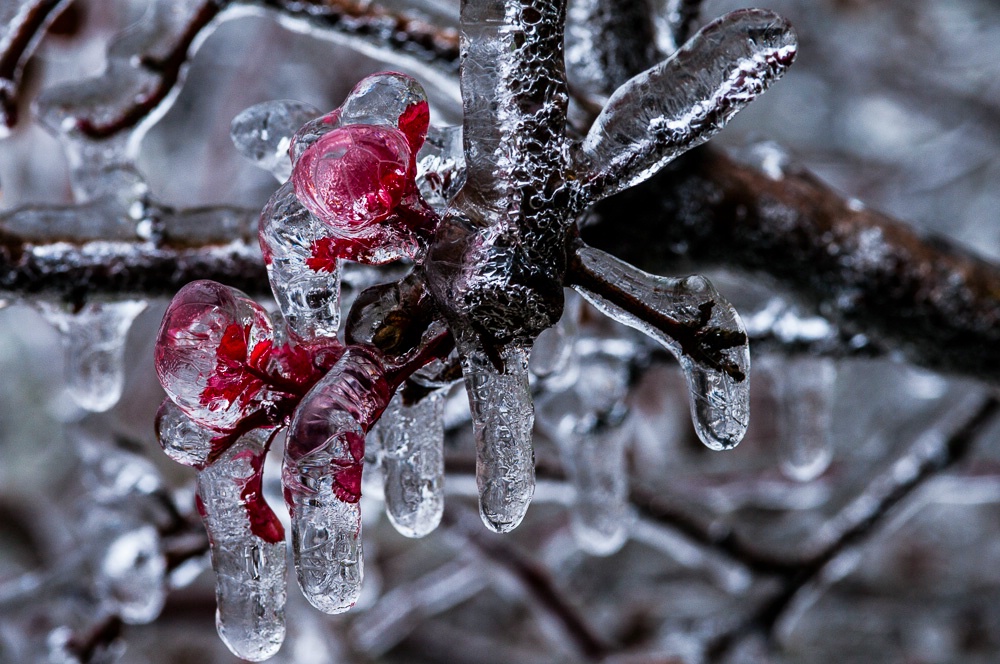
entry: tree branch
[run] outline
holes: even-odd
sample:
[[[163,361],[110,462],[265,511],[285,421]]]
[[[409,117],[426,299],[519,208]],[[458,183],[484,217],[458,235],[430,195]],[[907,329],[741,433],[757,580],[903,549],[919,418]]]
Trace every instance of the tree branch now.
[[[807,172],[790,172],[777,179],[738,163],[716,150],[705,147],[683,156],[650,181],[596,206],[596,221],[582,231],[587,242],[641,268],[656,273],[677,273],[693,260],[701,266],[715,264],[768,275],[813,306],[849,334],[862,334],[878,346],[901,352],[908,360],[932,369],[968,375],[992,381],[1000,381],[1000,268],[945,240],[924,237],[891,217],[851,204]]]

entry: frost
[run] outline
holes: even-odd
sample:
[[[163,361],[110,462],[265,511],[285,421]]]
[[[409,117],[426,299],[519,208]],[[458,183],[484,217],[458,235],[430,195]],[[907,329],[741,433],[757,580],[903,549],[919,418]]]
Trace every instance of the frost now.
[[[103,412],[114,406],[120,399],[124,383],[124,358],[126,337],[134,320],[148,306],[145,301],[89,302],[80,311],[72,312],[54,303],[38,301],[34,304],[41,313],[60,333],[65,352],[67,384],[69,393],[77,404],[88,411]]]
[[[268,436],[267,430],[257,430],[243,437],[218,460],[198,474],[199,508],[209,535],[213,568],[216,574],[217,628],[222,639],[233,653],[246,660],[261,661],[276,654],[285,636],[284,610],[286,595],[286,548],[283,529],[261,494],[261,477]]]
[[[782,75],[795,57],[796,47],[795,37],[790,25],[776,14],[762,10],[740,10],[726,15],[706,26],[670,58],[633,78],[614,93],[592,126],[581,146],[580,165],[590,199],[601,199],[644,181],[680,154],[706,141],[725,126],[732,117]]]
[[[696,276],[674,279],[647,274],[596,249],[581,247],[577,252],[578,259],[602,281],[616,286],[616,291],[600,294],[584,285],[576,288],[584,297],[605,314],[654,338],[678,359],[688,384],[692,417],[698,437],[709,448],[719,450],[732,448],[741,440],[747,429],[749,417],[749,379],[750,359],[746,332],[737,312],[704,277]],[[645,312],[642,317],[624,307],[636,308],[640,303]]]

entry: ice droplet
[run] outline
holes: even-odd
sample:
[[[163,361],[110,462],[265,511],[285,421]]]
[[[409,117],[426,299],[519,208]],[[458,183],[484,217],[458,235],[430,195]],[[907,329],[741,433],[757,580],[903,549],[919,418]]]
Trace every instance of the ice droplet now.
[[[335,257],[326,257],[317,252],[326,229],[296,198],[292,184],[287,182],[279,188],[267,203],[261,215],[259,239],[273,293],[290,332],[299,340],[307,340],[319,337],[335,337],[338,331],[340,316],[341,260]]]
[[[157,413],[155,423],[156,435],[165,454],[175,462],[191,467],[202,468],[208,460],[213,448],[212,441],[219,434],[196,423],[187,416],[170,398],[165,398]]]
[[[261,472],[269,431],[259,429],[246,434],[214,463],[198,474],[198,505],[210,538],[212,563],[216,574],[217,630],[223,641],[236,656],[251,661],[261,661],[275,655],[285,636],[284,608],[286,597],[286,547],[283,530],[261,495]]]
[[[533,496],[535,487],[534,456],[532,442],[534,415],[528,375],[528,353],[525,348],[512,343],[500,349],[491,357],[472,333],[458,333],[456,343],[461,358],[466,390],[468,395],[477,449],[477,481],[480,497],[480,514],[487,527],[498,533],[510,532],[521,522]]]
[[[714,450],[728,449],[737,445],[746,432],[749,419],[749,379],[750,359],[748,341],[741,319],[733,306],[720,295],[707,279],[697,276],[675,279],[651,275],[592,247],[580,246],[575,255],[594,282],[574,286],[584,297],[606,315],[655,339],[677,358],[688,384],[692,417],[697,434],[704,444]],[[633,312],[643,309],[642,315]]]
[[[384,471],[384,489],[386,512],[397,531],[408,537],[417,538],[425,536],[437,528],[442,516],[444,504],[444,440],[443,411],[445,390],[434,390],[412,405],[405,405],[401,394],[393,398],[381,419],[382,464]]]
[[[127,624],[145,624],[151,622],[160,614],[166,597],[165,580],[166,560],[161,550],[161,539],[153,525],[146,524],[118,531],[107,544],[95,580],[98,594],[106,605]],[[116,518],[116,527],[121,528],[121,520]]]
[[[765,363],[766,370],[774,385],[778,406],[777,429],[782,472],[791,479],[802,482],[814,480],[828,468],[832,459],[832,414],[837,374],[834,362],[828,358],[803,357]]]
[[[115,405],[121,396],[124,382],[124,357],[126,337],[133,321],[148,306],[145,301],[125,301],[115,302],[93,302],[74,313],[55,303],[40,301],[34,303],[45,319],[60,332],[66,358],[66,371],[69,393],[82,408],[94,412],[103,412]]]
[[[298,580],[304,595],[313,606],[327,613],[341,613],[354,605],[360,595],[363,572],[360,495],[365,435],[387,405],[391,395],[382,362],[376,352],[363,347],[349,348],[322,380],[304,397],[292,420],[286,445],[283,472],[286,502],[291,514],[293,547]]]
[[[529,367],[532,373],[542,379],[564,372],[573,354],[573,344],[576,338],[580,308],[580,296],[568,289],[565,294],[563,314],[557,324],[542,331],[533,343]]]
[[[737,112],[762,93],[781,76],[794,59],[797,47],[794,31],[784,19],[769,11],[752,9],[732,12],[707,25],[670,58],[631,79],[614,93],[592,126],[581,146],[578,165],[589,197],[593,200],[604,198],[647,179],[680,154],[706,141],[721,129]]]
[[[292,137],[306,122],[320,115],[320,111],[309,104],[291,100],[275,100],[265,102],[249,107],[235,116],[230,127],[230,138],[239,153],[260,168],[271,172],[280,182],[284,182],[290,177],[292,166],[288,152]]]

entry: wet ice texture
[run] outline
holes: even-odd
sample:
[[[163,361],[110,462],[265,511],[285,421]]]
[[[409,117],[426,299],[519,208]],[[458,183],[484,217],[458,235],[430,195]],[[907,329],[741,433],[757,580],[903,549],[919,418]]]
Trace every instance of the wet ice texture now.
[[[831,431],[837,374],[835,363],[827,358],[802,358],[768,361],[765,372],[770,376],[778,406],[777,428],[781,467],[785,475],[798,481],[810,481],[822,475],[829,466],[832,459]]]
[[[435,390],[413,405],[405,405],[400,394],[393,398],[381,419],[381,461],[384,474],[384,494],[387,514],[395,528],[403,535],[416,538],[426,536],[440,524],[444,505],[444,436],[443,413],[445,390]]]
[[[670,58],[633,78],[615,92],[592,126],[581,146],[578,166],[589,198],[597,200],[642,182],[682,153],[706,141],[723,127],[733,115],[766,90],[790,65],[796,54],[795,35],[790,25],[778,15],[762,10],[740,10],[726,15],[707,25]]]
[[[293,418],[286,443],[283,473],[286,500],[291,514],[293,547],[298,580],[304,595],[313,606],[327,613],[341,613],[354,605],[360,595],[363,572],[360,497],[365,435],[386,406],[391,395],[381,359],[372,351],[359,347],[350,347],[325,377],[304,397]]]
[[[487,527],[496,532],[510,532],[522,521],[534,493],[535,477],[532,432],[534,413],[528,378],[528,350],[513,343],[498,350],[499,367],[495,366],[486,352],[471,335],[464,337],[460,334],[456,342],[462,362],[464,380],[469,400],[477,452],[477,481],[480,499],[480,514]]]
[[[587,300],[608,316],[648,335],[659,342],[678,359],[688,385],[692,417],[697,434],[705,445],[714,450],[728,449],[737,445],[746,432],[749,419],[749,348],[745,330],[737,312],[703,276],[674,279],[650,275],[589,246],[577,249],[577,256],[584,266],[604,282],[615,286],[617,303],[584,287],[575,287]],[[623,308],[623,301],[634,309],[641,306],[648,309],[643,318]]]
[[[156,416],[155,425],[157,438],[165,454],[175,462],[195,468],[202,468],[208,461],[213,449],[213,439],[219,434],[204,427],[191,420],[170,398],[166,398],[161,405]]]
[[[466,173],[465,158],[462,140],[462,128],[458,126],[438,127],[430,126],[426,140],[417,155],[417,184],[421,195],[427,203],[439,213],[443,214],[445,209],[453,200],[465,183]]]
[[[199,506],[210,538],[212,563],[216,574],[217,624],[219,635],[233,653],[246,660],[261,661],[275,655],[285,636],[284,608],[286,597],[286,545],[280,524],[261,496],[261,473],[268,431],[256,430],[243,437],[218,460],[197,475]]]
[[[269,171],[281,182],[287,181],[291,174],[292,165],[288,154],[292,137],[305,123],[320,115],[320,111],[309,104],[291,100],[273,100],[254,105],[239,113],[232,121],[230,128],[230,138],[239,153],[261,169]]]
[[[121,397],[124,381],[124,358],[126,337],[133,321],[147,307],[144,301],[90,302],[77,312],[69,311],[61,305],[38,300],[35,305],[46,320],[59,330],[65,354],[67,383],[69,394],[84,409],[95,412],[103,412],[115,405]]]
[[[321,238],[325,235],[326,227],[304,208],[296,196],[291,183],[287,182],[275,192],[262,211],[259,232],[259,239],[273,293],[291,334],[299,340],[336,336],[340,318],[341,262],[338,258],[317,256],[315,250]]]

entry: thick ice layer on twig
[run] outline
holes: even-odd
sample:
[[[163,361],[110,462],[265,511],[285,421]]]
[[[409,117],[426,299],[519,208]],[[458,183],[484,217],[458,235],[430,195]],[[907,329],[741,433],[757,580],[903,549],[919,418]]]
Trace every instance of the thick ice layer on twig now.
[[[782,360],[772,359],[767,362],[765,370],[771,379],[778,404],[777,430],[781,469],[785,475],[798,481],[807,482],[819,477],[829,466],[832,459],[832,413],[835,395],[837,373],[834,361],[828,358],[801,357]]]
[[[244,436],[217,461],[198,474],[199,509],[210,537],[212,564],[216,574],[217,624],[219,635],[233,653],[246,660],[261,661],[275,655],[285,636],[284,608],[286,597],[286,547],[283,531],[277,518],[263,500],[261,492],[261,473],[268,431],[258,429]]]
[[[477,481],[480,497],[480,514],[487,527],[496,532],[510,532],[521,522],[533,496],[535,487],[534,454],[532,444],[534,413],[528,378],[528,349],[512,343],[502,348],[491,358],[473,334],[459,335],[456,341],[462,363],[464,380],[469,400],[477,449]]]
[[[259,239],[273,293],[290,332],[299,340],[309,340],[319,337],[335,337],[339,326],[340,312],[341,260],[334,258],[324,259],[316,254],[317,243],[325,235],[325,227],[296,198],[292,184],[288,181],[273,194],[261,214]]]
[[[38,300],[35,305],[45,318],[60,332],[66,359],[66,374],[69,395],[84,409],[95,412],[103,412],[115,405],[121,397],[124,381],[124,357],[126,337],[133,321],[147,306],[146,301],[124,301],[116,302],[91,302],[74,314],[58,304]]]
[[[283,473],[286,500],[291,514],[293,547],[298,580],[304,595],[313,606],[327,613],[341,613],[354,605],[360,595],[363,572],[360,497],[365,435],[388,404],[390,393],[381,361],[375,352],[361,347],[351,347],[328,373],[304,398],[293,419],[286,444]]]
[[[384,475],[384,491],[386,512],[395,528],[403,535],[416,538],[425,536],[437,528],[442,516],[444,505],[444,440],[443,411],[445,390],[435,390],[413,405],[406,405],[401,395],[394,397],[380,420],[381,442],[381,458]]]
[[[734,307],[720,295],[707,279],[697,276],[674,279],[651,275],[593,248],[582,246],[577,249],[578,268],[575,288],[589,301],[608,316],[648,335],[659,342],[678,359],[688,384],[692,417],[698,437],[711,449],[719,450],[733,448],[744,437],[749,421],[749,379],[750,359],[747,337],[741,320]]]
[[[706,141],[725,126],[731,118],[781,76],[794,59],[797,45],[792,27],[778,15],[764,10],[739,10],[721,17],[701,30],[669,59],[631,79],[613,94],[581,145],[577,166],[591,201],[604,198],[647,179],[680,154]]]
[[[305,123],[321,114],[319,110],[309,104],[292,100],[273,100],[254,105],[244,110],[235,116],[230,126],[230,138],[239,153],[260,168],[269,171],[281,182],[287,181],[291,174],[292,166],[288,153],[292,137]]]

